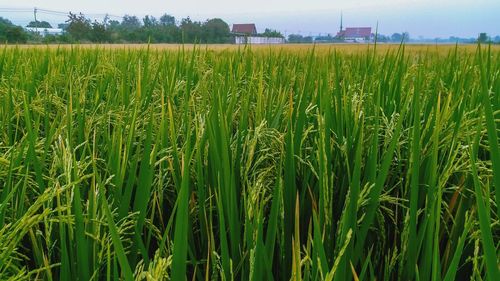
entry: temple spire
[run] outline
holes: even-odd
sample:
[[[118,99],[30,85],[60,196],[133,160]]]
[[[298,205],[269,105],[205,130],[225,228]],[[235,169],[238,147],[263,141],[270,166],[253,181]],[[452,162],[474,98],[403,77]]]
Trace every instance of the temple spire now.
[[[340,27],[340,33],[343,29],[343,21],[342,23],[343,19],[342,11],[341,10],[341,14]]]

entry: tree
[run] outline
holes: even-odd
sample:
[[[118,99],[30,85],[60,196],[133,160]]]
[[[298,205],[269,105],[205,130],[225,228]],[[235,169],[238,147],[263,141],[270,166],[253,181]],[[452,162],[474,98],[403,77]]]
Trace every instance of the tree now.
[[[70,25],[67,23],[60,23],[59,25],[58,23],[58,28],[63,30],[67,30],[67,27]]]
[[[155,37],[158,42],[169,43],[175,43],[182,42],[182,33],[180,29],[180,28],[175,25],[161,25],[159,28],[159,32],[154,35],[157,37]]]
[[[136,16],[125,15],[122,20],[121,25],[121,27],[131,30],[139,29],[141,26],[141,24],[139,20]]]
[[[96,21],[92,24],[92,28],[91,39],[93,42],[102,43],[109,42],[111,41],[111,37],[109,32],[106,28],[105,24]]]
[[[66,23],[68,23],[66,30],[73,39],[77,41],[81,41],[90,39],[90,35],[92,30],[92,26],[90,20],[88,19],[81,13],[77,15],[70,12],[69,17]]]
[[[138,37],[141,42],[158,42],[159,36],[160,31],[158,27],[159,27],[158,21],[155,17],[148,15],[147,15],[142,19],[143,25],[140,29],[140,34],[138,34]]]
[[[6,36],[7,42],[14,43],[26,43],[27,41],[27,35],[23,28],[19,26],[14,26],[6,30]]]
[[[108,28],[112,29],[114,28],[118,28],[120,26],[120,22],[116,20],[110,20],[108,23]]]
[[[336,37],[334,37],[330,34],[326,34],[328,35],[322,35],[315,37],[315,39],[314,41],[318,43],[326,43],[339,42],[343,42],[343,37],[334,36]],[[304,37],[304,39],[305,41],[307,37]]]
[[[204,37],[206,43],[226,43],[229,41],[230,31],[229,25],[226,22],[219,18],[215,18],[206,21],[203,25],[202,29]]]
[[[488,37],[487,33],[480,33],[477,40],[480,43],[485,43],[489,41],[489,37]]]
[[[109,37],[110,42],[119,42],[121,39],[121,31],[120,22],[116,20],[109,20],[107,24],[107,30],[110,37],[110,39]]]
[[[284,37],[279,31],[270,29],[268,28],[266,28],[264,32],[264,33],[261,34],[262,36],[267,37],[277,37],[284,38]]]
[[[125,15],[122,20],[122,21],[118,30],[119,37],[126,42],[143,42],[144,38],[143,40],[144,35],[141,31],[141,23],[139,19],[135,16]]]
[[[23,43],[27,42],[28,35],[27,34],[23,29],[22,27],[14,25],[13,23],[8,20],[0,17],[0,41],[4,42],[13,43]]]
[[[157,25],[158,23],[157,19],[153,16],[146,15],[143,19],[143,23],[144,27],[152,27]]]
[[[183,38],[183,43],[194,43],[199,42],[200,38],[201,40],[202,28],[201,23],[196,21],[193,22],[190,18],[191,17],[188,17],[181,20],[180,28],[182,33]]]
[[[110,18],[108,14],[106,14],[103,20],[103,22],[102,22],[106,29],[109,25],[110,19]]]
[[[52,28],[51,24],[46,21],[31,21],[27,26],[27,27],[36,28]]]
[[[392,39],[388,36],[386,36],[381,34],[377,34],[376,38],[377,42],[388,42]]]
[[[290,34],[288,37],[288,42],[291,43],[311,43],[313,42],[313,38],[309,36],[307,36],[305,37],[299,34]]]
[[[394,42],[401,42],[403,39],[403,35],[399,33],[395,33],[391,35],[391,41]]]
[[[303,36],[299,34],[291,34],[289,35],[288,36],[288,42],[293,43],[302,43],[304,40],[304,36]]]
[[[160,23],[163,25],[175,25],[175,17],[167,14],[165,14],[160,17]]]
[[[404,42],[408,42],[410,39],[410,34],[407,32],[403,32],[402,35]]]

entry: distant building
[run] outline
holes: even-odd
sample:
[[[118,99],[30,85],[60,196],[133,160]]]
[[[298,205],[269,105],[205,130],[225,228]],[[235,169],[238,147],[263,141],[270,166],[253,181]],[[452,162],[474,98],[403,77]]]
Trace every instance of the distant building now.
[[[340,29],[336,36],[336,39],[341,41],[348,42],[368,42],[373,40],[374,36],[371,32],[371,27],[347,27],[344,31],[343,26],[343,17],[341,12],[340,27]]]
[[[249,36],[258,34],[257,33],[257,32],[255,24],[251,23],[249,24],[233,24],[232,32],[233,34],[244,35]]]
[[[342,38],[345,42],[368,42],[372,40],[373,39],[373,35],[371,32],[371,27],[348,27],[344,30],[340,30],[337,34],[337,38]]]
[[[64,30],[59,28],[41,28],[29,27],[25,27],[25,30],[29,32],[39,33],[41,36],[54,35],[60,35],[64,33]]]
[[[270,37],[258,36],[257,30],[255,24],[251,23],[249,24],[233,24],[232,30],[232,34],[234,37],[234,43],[237,44],[281,44],[285,43],[285,39],[280,37]]]

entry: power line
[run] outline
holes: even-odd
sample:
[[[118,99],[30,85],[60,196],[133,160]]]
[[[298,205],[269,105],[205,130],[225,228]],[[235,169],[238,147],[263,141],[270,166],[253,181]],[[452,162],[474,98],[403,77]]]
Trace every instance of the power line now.
[[[31,11],[31,9],[25,8],[8,8],[4,7],[6,8],[0,8],[0,11],[6,10],[11,11]]]
[[[53,14],[67,15],[70,13],[65,12],[55,11],[43,9],[37,9],[38,11],[42,13]]]
[[[38,14],[39,13],[54,16],[68,16],[72,12],[67,12],[48,9],[40,8],[35,8]],[[34,9],[22,8],[11,8],[3,7],[5,8],[0,7],[0,13],[32,13]],[[122,16],[104,13],[91,13],[77,12],[86,16],[93,17],[103,17],[118,18],[120,19],[124,17]]]
[[[30,8],[16,8],[0,7],[0,13],[28,13],[33,14],[34,10],[36,14],[39,14],[60,17],[68,17],[72,11],[67,12],[48,9],[40,8],[28,9]],[[113,15],[115,14],[99,13],[89,13],[79,12],[73,14],[77,14],[81,13],[85,16],[96,18],[103,18],[107,16],[109,18],[119,19],[123,19],[123,16]],[[321,34],[326,32],[322,32],[301,30],[297,31],[286,30],[285,33],[287,35],[294,34],[298,34],[302,35],[307,34],[310,36],[314,34]],[[176,20],[176,24],[180,25],[180,20]],[[333,33],[326,33],[328,37],[328,35]]]
[[[34,11],[34,15],[35,23],[38,23],[37,16],[37,9],[35,6]],[[38,24],[36,24],[35,27],[35,32],[38,33]]]
[[[0,13],[29,13],[32,11],[27,11],[11,10],[0,10]]]

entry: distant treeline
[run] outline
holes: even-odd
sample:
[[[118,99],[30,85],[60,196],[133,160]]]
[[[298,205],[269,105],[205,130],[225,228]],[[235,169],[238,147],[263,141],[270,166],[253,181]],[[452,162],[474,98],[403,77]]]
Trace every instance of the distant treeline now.
[[[67,20],[56,27],[64,31],[60,34],[45,33],[44,29],[54,28],[51,24],[45,21],[33,21],[26,27],[39,28],[39,32],[28,31],[22,27],[15,25],[9,20],[0,17],[0,43],[139,43],[233,43],[229,25],[223,20],[219,18],[208,19],[204,22],[191,20],[189,16],[178,21],[171,15],[165,14],[159,18],[148,15],[141,19],[136,16],[126,15],[120,20],[111,20],[108,16],[101,22],[91,20],[81,13],[77,14],[70,13]],[[487,42],[500,43],[500,36],[491,37],[484,33],[480,33],[478,38],[462,38],[456,37],[428,39],[420,38],[411,38],[407,31],[390,35],[377,34],[377,42],[433,42],[440,43],[451,42],[464,43]],[[298,34],[290,34],[287,38],[288,43],[330,43],[343,42],[338,38],[332,35],[316,36],[305,36]],[[276,37],[286,37],[278,31],[266,28],[259,36]]]
[[[86,41],[98,43],[142,43],[146,42],[157,43],[180,43],[178,42],[193,43],[197,42],[204,43],[227,43],[230,39],[230,32],[229,25],[223,20],[218,18],[210,19],[204,22],[192,21],[189,17],[181,20],[179,25],[176,24],[176,20],[173,16],[165,14],[158,19],[152,16],[145,16],[141,21],[138,17],[127,15],[123,17],[122,22],[105,18],[103,22],[91,21],[82,14],[70,14],[66,24],[59,27],[66,31],[63,35],[57,36],[53,39],[62,41],[73,42],[82,42]]]
[[[28,31],[6,19],[0,18],[0,42],[15,43],[37,42],[46,43],[210,43],[232,43],[229,25],[223,20],[219,18],[209,19],[203,22],[192,20],[188,17],[177,21],[174,16],[166,14],[158,18],[148,15],[141,19],[136,16],[125,15],[121,21],[111,20],[107,17],[101,22],[91,20],[83,14],[76,14],[70,13],[67,20],[56,27],[64,31],[60,34],[45,33],[44,29],[54,28],[51,24],[45,21],[30,22],[27,27],[39,28],[38,32]],[[258,36],[266,36],[270,37],[279,36],[284,37],[278,31],[267,29]]]
[[[480,33],[477,38],[463,38],[452,36],[448,38],[411,38],[408,32],[404,32],[400,33],[394,33],[390,35],[377,34],[376,38],[377,42],[384,43],[399,43],[403,41],[406,42],[414,42],[457,43],[475,43],[477,42],[486,43],[490,42],[498,44],[500,43],[500,36],[491,37],[484,33]],[[344,42],[338,38],[331,35],[317,36],[305,36],[298,34],[290,34],[287,41],[290,43],[335,43]]]

